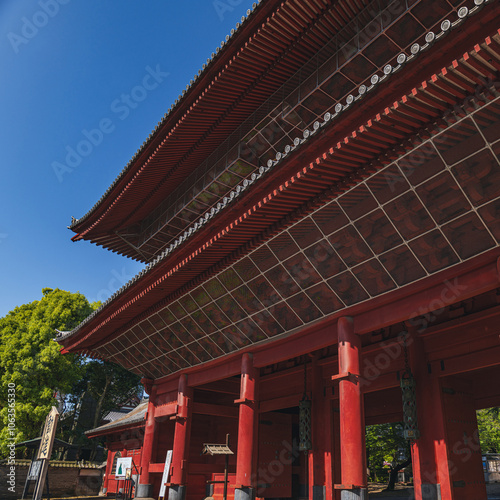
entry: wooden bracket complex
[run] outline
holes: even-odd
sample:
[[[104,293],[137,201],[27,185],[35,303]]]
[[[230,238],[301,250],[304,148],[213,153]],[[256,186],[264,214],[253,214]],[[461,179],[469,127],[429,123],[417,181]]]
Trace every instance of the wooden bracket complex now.
[[[234,400],[234,404],[254,403],[255,401],[250,399],[244,398],[239,398],[241,399],[236,399]]]
[[[185,416],[183,416],[177,413],[178,414],[173,415],[169,417],[169,420],[174,421],[178,421],[185,420],[188,418]]]
[[[331,380],[335,382],[339,382],[343,380],[349,380],[355,382],[359,380],[360,379],[360,375],[354,374],[350,372],[344,372],[339,374],[331,376]]]

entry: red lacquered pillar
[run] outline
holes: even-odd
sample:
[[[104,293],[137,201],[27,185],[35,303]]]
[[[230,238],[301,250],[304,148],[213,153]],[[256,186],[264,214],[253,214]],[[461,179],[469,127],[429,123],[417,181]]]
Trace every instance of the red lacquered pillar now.
[[[324,395],[324,386],[321,368],[317,363],[317,359],[313,357],[311,367],[312,413],[312,450],[308,453],[309,471],[309,499],[316,500],[322,500],[331,499],[333,495],[332,488],[332,433],[333,425],[330,412],[331,402]]]
[[[367,487],[365,432],[365,425],[363,396],[360,385],[360,366],[361,340],[359,336],[354,333],[353,319],[349,317],[341,317],[337,323],[338,334],[339,384],[340,424],[341,446],[341,473],[342,483],[341,487],[341,500],[364,500],[368,498]]]
[[[106,494],[108,490],[109,484],[109,480],[112,470],[113,458],[114,454],[109,448],[109,444],[108,446],[108,450],[104,481],[103,488],[103,493]]]
[[[428,372],[427,360],[422,340],[414,331],[412,337],[408,340],[411,366],[416,382],[417,411],[420,436],[412,445],[412,464],[414,476],[415,492],[415,498],[419,500],[448,500],[452,498],[445,433],[444,413],[441,398],[441,391],[438,377],[434,374]]]
[[[254,445],[255,441],[255,426],[258,412],[257,405],[257,396],[259,372],[253,365],[253,359],[251,354],[245,353],[242,358],[240,398],[234,402],[240,404],[239,411],[238,443],[237,454],[236,481],[235,500],[252,500],[255,496],[254,482],[252,466],[253,462],[253,454],[258,451]]]
[[[184,500],[186,493],[187,468],[188,464],[192,409],[192,399],[193,391],[188,385],[187,375],[184,374],[179,377],[178,394],[178,410],[175,425],[172,460],[171,477],[169,488],[169,500]]]
[[[152,461],[155,448],[157,428],[155,419],[156,387],[150,379],[143,379],[142,382],[149,395],[149,399],[142,452],[139,483],[136,489],[136,498],[148,498],[152,497],[152,485],[150,479],[149,466]]]

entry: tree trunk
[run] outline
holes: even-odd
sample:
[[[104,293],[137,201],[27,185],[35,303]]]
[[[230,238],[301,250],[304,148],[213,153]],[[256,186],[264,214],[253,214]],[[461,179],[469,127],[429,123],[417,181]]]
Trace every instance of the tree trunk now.
[[[105,386],[97,402],[95,413],[94,417],[93,428],[97,428],[102,416],[101,413],[104,402],[107,395],[108,390],[111,383],[111,376],[107,375],[106,377]]]
[[[97,428],[100,422],[102,417],[101,413],[107,394],[110,385],[112,380],[111,375],[106,376],[105,386],[97,402],[96,408],[94,416],[93,429]],[[90,455],[90,459],[92,462],[95,458],[97,449],[98,440],[94,438],[91,440],[92,444],[91,454]]]
[[[83,401],[88,389],[84,391],[83,392],[80,396],[77,403],[75,405],[73,413],[73,420],[71,428],[70,435],[68,441],[69,444],[73,444],[75,439],[75,432],[77,428],[78,424],[81,407]]]
[[[397,481],[398,472],[403,469],[411,463],[411,458],[410,458],[405,461],[397,465],[393,468],[391,468],[389,476],[389,481],[386,490],[389,491],[393,491],[395,487],[396,479]]]
[[[78,427],[79,420],[81,408],[83,401],[88,390],[88,383],[87,385],[87,389],[83,391],[74,406],[74,409],[72,417],[72,423],[67,441],[69,444],[73,444],[75,440],[77,427]],[[64,450],[61,460],[67,460],[68,458],[69,448]]]

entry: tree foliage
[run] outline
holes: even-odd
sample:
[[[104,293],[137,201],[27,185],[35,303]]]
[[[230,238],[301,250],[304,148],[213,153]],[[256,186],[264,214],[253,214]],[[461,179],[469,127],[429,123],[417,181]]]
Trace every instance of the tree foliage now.
[[[410,455],[411,455],[408,441],[404,438],[403,429],[403,424],[400,422],[374,425],[366,427],[366,435],[367,461],[370,475],[373,480],[388,480],[388,489],[393,489],[395,477],[398,471],[409,464]]]
[[[480,443],[482,453],[500,453],[500,408],[496,407],[485,409],[477,411],[477,415]]]
[[[47,414],[53,405],[57,406],[56,393],[68,393],[79,374],[79,370],[73,368],[79,363],[74,355],[61,356],[60,346],[52,340],[55,335],[55,329],[66,330],[71,329],[93,311],[85,297],[78,293],[74,294],[58,289],[44,288],[42,299],[16,308],[0,320],[0,391],[2,395],[0,405],[0,417],[4,425],[0,435],[0,454],[5,455],[7,434],[6,424],[7,412],[5,405],[8,383],[16,385],[16,442],[37,437],[40,433],[41,427]]]
[[[53,341],[56,329],[66,331],[73,329],[96,308],[97,304],[90,304],[82,294],[55,289],[45,288],[41,299],[16,308],[0,320],[0,421],[3,425],[0,434],[0,457],[6,456],[9,439],[7,424],[7,391],[9,384],[15,384],[16,397],[15,408],[15,441],[19,442],[39,436],[46,416],[53,405],[62,412],[60,430],[65,432],[60,437],[84,443],[83,431],[98,425],[104,413],[122,403],[133,393],[137,394],[139,383],[138,377],[111,363],[91,360],[75,354],[60,355],[60,345]],[[90,414],[88,418],[79,418],[83,413]],[[65,419],[71,421],[70,425],[64,424]]]

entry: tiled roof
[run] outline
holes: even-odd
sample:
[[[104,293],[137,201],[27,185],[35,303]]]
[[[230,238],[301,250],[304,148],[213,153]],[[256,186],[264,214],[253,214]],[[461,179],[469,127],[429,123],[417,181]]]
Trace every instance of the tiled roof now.
[[[102,433],[104,431],[110,431],[114,429],[139,423],[143,422],[147,410],[148,404],[148,400],[147,400],[140,403],[137,407],[127,414],[122,416],[111,422],[107,424],[101,426],[94,429],[89,430],[85,432],[86,435],[90,435],[98,433]]]
[[[111,411],[106,415],[104,416],[103,420],[105,420],[110,421],[107,423],[110,423],[128,414],[132,410],[130,410],[126,412],[122,411]]]
[[[449,34],[451,30],[458,28],[466,19],[480,11],[484,4],[492,3],[496,0],[475,0],[475,6],[470,9],[463,7],[459,8],[456,20],[444,20],[441,24],[439,33],[429,32],[425,35],[425,44],[421,45],[415,43],[410,50],[410,54],[400,54],[393,65],[389,64],[384,67],[382,74],[375,73],[371,77],[369,86],[359,85],[356,92],[349,94],[343,103],[336,103],[334,114],[327,112],[323,117],[322,121],[316,121],[311,129],[305,130],[302,138],[296,138],[294,142],[285,146],[282,152],[277,153],[275,160],[269,160],[266,166],[261,166],[257,173],[252,174],[250,178],[246,179],[227,196],[185,232],[160,255],[113,295],[74,329],[69,332],[58,332],[57,341],[61,342],[73,336],[86,324],[98,315],[116,299],[155,269],[177,249],[221,212],[227,209],[246,191],[254,184],[302,147],[324,128],[334,126],[336,120],[356,103],[367,96],[389,78],[400,71],[404,66],[417,59],[419,55],[426,51],[437,42]]]
[[[327,70],[335,70],[335,65],[323,51],[327,47],[335,52],[341,43],[345,43],[349,51],[354,47],[358,48],[358,36],[372,20],[381,29],[410,8],[414,10],[429,0],[394,0],[388,3],[371,0],[269,0],[262,5],[240,33],[223,51],[225,55],[212,66],[212,70],[200,79],[179,108],[160,129],[144,151],[107,198],[88,219],[75,225],[73,241],[85,239],[121,254],[149,263],[179,236],[178,231],[173,234],[168,230],[170,223],[158,238],[149,239],[150,233],[149,217],[156,212],[165,199],[170,199],[175,189],[193,173],[204,172],[204,164],[217,153],[217,164],[235,151],[234,142],[238,140],[242,123],[255,117],[254,111],[266,103],[266,99],[283,97],[279,88],[303,66],[306,74],[322,63]],[[423,14],[420,7],[417,17],[432,18],[431,26],[439,24],[447,11],[452,12],[458,9],[457,5],[469,0],[443,0],[447,7],[443,12],[442,5]],[[211,195],[208,211],[236,184],[231,182],[229,188]],[[414,17],[415,29],[403,28],[412,38],[419,35],[425,27]],[[275,156],[274,152],[252,162],[252,172]],[[295,132],[288,137],[290,144],[296,136],[302,137],[303,130],[311,120],[305,119]],[[396,44],[396,54],[400,50],[410,53],[406,34]],[[356,65],[362,73],[376,71],[371,63]],[[176,218],[173,226],[181,232],[189,226]],[[394,12],[380,17],[380,4],[385,10],[395,6]],[[203,215],[197,211],[189,216],[190,223]],[[153,225],[166,225],[163,217]],[[197,183],[189,185],[188,190],[199,188]],[[377,49],[375,57],[386,56]],[[375,62],[375,68],[382,69],[381,64]],[[292,89],[285,89],[285,95]]]
[[[202,66],[202,67],[193,77],[182,92],[154,128],[127,164],[118,175],[106,191],[101,197],[87,213],[78,219],[73,218],[69,228],[71,229],[89,217],[106,198],[119,182],[125,174],[147,147],[158,131],[171,115],[177,108],[182,106],[184,99],[195,83],[211,66],[223,50],[230,42],[233,37],[240,29],[249,18],[263,0],[259,0],[252,4],[252,9],[248,9],[245,14],[241,19],[220,44]]]

